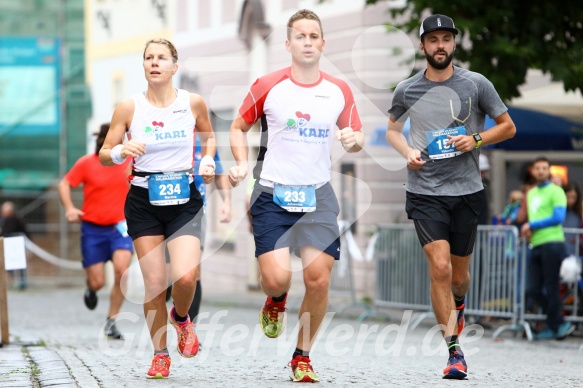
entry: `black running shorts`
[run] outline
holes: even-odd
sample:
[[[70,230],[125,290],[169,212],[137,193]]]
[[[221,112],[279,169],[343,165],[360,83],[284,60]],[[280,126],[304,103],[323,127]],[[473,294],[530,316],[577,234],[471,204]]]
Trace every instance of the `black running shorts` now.
[[[469,256],[473,251],[478,222],[478,216],[485,205],[482,191],[471,194],[458,196],[438,196],[424,195],[407,192],[406,197],[406,209],[409,219],[413,219],[419,240],[422,246],[434,241],[442,240],[449,241],[451,254],[459,256]]]
[[[186,235],[197,236],[200,240],[201,234],[201,220],[204,212],[202,199],[200,194],[192,182],[190,185],[190,200],[186,203],[178,205],[162,206],[155,206],[150,203],[149,198],[148,189],[132,185],[127,196],[124,210],[128,228],[128,234],[134,239],[144,236],[163,235],[166,239]]]

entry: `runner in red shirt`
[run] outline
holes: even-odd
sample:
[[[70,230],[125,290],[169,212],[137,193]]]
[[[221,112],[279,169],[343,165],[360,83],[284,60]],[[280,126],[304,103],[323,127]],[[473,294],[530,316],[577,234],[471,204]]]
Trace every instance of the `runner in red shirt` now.
[[[124,214],[124,204],[129,188],[127,177],[130,169],[129,160],[124,164],[113,167],[105,167],[101,165],[98,155],[109,128],[108,124],[102,124],[97,136],[95,153],[80,157],[58,185],[59,196],[65,210],[67,220],[72,223],[81,222],[81,248],[87,279],[87,289],[84,296],[85,305],[91,310],[95,309],[98,300],[96,292],[104,286],[104,263],[111,259],[114,266],[115,280],[111,293],[109,310],[104,332],[109,338],[124,339],[115,324],[115,317],[121,308],[124,298],[121,288],[122,275],[128,269],[133,252],[133,244],[127,233]],[[71,199],[71,188],[83,184],[83,204],[81,209],[77,208]]]

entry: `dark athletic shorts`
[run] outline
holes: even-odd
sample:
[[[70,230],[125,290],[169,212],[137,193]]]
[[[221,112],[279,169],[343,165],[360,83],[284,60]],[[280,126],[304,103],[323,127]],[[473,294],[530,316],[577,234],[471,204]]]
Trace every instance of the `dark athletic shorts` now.
[[[406,192],[406,210],[409,219],[413,219],[418,237],[422,246],[437,240],[445,240],[449,242],[451,254],[459,256],[467,256],[472,253],[478,224],[478,216],[485,205],[483,191],[461,196],[439,196],[423,195]]]
[[[201,219],[203,215],[203,203],[200,195],[193,182],[190,185],[190,200],[185,204],[165,206],[154,206],[149,201],[148,189],[132,185],[127,196],[124,209],[126,219],[128,226],[128,233],[134,240],[140,237],[145,236],[163,235],[166,239],[185,235],[189,235],[201,238]]]
[[[105,262],[112,259],[114,251],[122,249],[133,252],[133,245],[130,236],[123,236],[118,230],[115,224],[104,226],[84,221],[81,223],[81,250],[83,259],[82,264],[84,268],[88,267],[95,264]]]
[[[253,231],[256,249],[255,254],[257,258],[262,254],[286,247],[296,251],[301,247],[306,245],[313,246],[332,256],[337,261],[340,257],[340,243],[338,221],[339,207],[337,199],[332,187],[329,182],[316,190],[316,211],[307,213],[288,212],[273,202],[273,189],[256,183],[251,196],[251,211]]]

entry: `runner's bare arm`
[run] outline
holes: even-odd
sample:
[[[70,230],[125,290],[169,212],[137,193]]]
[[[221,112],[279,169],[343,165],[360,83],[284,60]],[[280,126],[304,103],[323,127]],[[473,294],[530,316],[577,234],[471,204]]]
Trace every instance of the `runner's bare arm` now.
[[[229,181],[234,188],[240,182],[245,179],[248,172],[248,144],[246,134],[252,126],[252,124],[248,124],[239,113],[231,125],[230,132],[230,143],[232,152],[237,165],[230,168],[229,173]]]
[[[202,97],[191,92],[190,99],[191,108],[196,120],[196,129],[200,140],[202,151],[202,156],[201,165],[199,171],[203,178],[206,184],[212,183],[215,177],[215,172],[214,157],[216,150],[216,140],[210,121],[206,104]],[[203,163],[206,161],[211,162],[206,165]]]
[[[415,171],[419,169],[426,163],[421,158],[421,152],[409,146],[406,139],[403,134],[403,130],[404,124],[396,120],[391,116],[388,123],[386,134],[386,138],[393,148],[403,156],[407,161],[407,166]]]
[[[113,148],[121,144],[120,156],[122,160],[130,156],[136,158],[145,153],[145,144],[132,139],[123,145],[124,134],[130,126],[134,111],[134,103],[132,99],[126,99],[119,103],[114,111],[109,130],[103,145],[99,153],[99,159],[102,165],[107,166],[111,166],[115,164],[111,155]]]

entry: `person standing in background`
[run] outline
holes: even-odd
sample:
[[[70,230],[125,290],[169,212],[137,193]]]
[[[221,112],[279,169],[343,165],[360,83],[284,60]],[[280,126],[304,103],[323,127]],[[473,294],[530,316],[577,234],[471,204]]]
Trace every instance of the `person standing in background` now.
[[[547,327],[536,334],[535,339],[563,339],[574,331],[573,325],[569,322],[565,321],[562,315],[562,303],[559,291],[561,262],[567,256],[564,233],[562,226],[565,220],[567,200],[564,189],[550,182],[550,161],[544,157],[539,157],[533,162],[531,172],[537,185],[528,191],[526,201],[528,220],[521,227],[521,236],[529,238],[532,246],[531,257],[527,267],[527,279],[526,292],[527,298],[537,303],[547,315]]]
[[[14,203],[10,201],[2,203],[0,214],[0,236],[7,237],[22,236],[29,237],[27,231],[25,222],[21,218],[17,216]],[[26,269],[18,269],[20,270],[13,271],[18,278],[17,288],[20,290],[25,290],[28,286],[27,282]]]
[[[579,185],[575,182],[571,181],[565,185],[564,189],[567,201],[567,206],[565,220],[563,224],[564,228],[578,229],[583,227],[583,208],[581,192]],[[570,233],[565,233],[565,237],[567,246],[567,255],[573,255],[578,257],[583,255],[583,251],[581,251],[580,237],[576,234]]]

